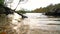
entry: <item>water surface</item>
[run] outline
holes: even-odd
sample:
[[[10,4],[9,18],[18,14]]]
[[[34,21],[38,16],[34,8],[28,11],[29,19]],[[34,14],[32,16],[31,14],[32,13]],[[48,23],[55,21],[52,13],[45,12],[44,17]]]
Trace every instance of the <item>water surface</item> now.
[[[25,19],[24,22],[25,24],[29,24],[30,25],[30,29],[34,29],[34,28],[46,30],[60,30],[60,18],[55,17],[51,16],[47,16],[42,14],[44,13],[26,13],[25,15],[29,17]]]

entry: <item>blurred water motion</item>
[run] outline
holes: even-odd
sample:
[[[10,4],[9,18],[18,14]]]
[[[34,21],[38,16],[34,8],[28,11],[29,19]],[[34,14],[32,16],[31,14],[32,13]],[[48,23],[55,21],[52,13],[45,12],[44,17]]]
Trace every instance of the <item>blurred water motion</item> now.
[[[16,13],[13,14],[11,14],[7,16],[5,15],[4,17],[0,17],[0,33],[4,31],[8,33],[6,34],[59,34],[60,32],[60,20],[59,22],[60,18],[55,17],[51,16],[47,16],[42,14],[43,13],[29,13],[23,14],[29,18],[21,19],[21,16]],[[2,15],[1,14],[1,16],[2,16]]]
[[[28,16],[28,20],[27,17],[25,20],[27,19],[30,26],[30,34],[60,34],[60,17],[58,18],[59,17],[49,16],[43,15],[43,13],[27,13],[24,15]],[[26,21],[24,21],[24,22],[25,22]]]
[[[56,16],[56,18],[52,16],[48,17],[50,16],[43,15],[42,13],[26,13],[26,16],[30,17],[28,18],[29,20],[28,24],[29,23],[32,29],[33,28],[43,29],[47,30],[45,29],[50,30],[60,30],[60,25],[59,26],[58,24],[60,24],[60,21],[59,22],[60,18],[57,18]],[[51,23],[52,24],[57,24],[57,25],[46,25]]]
[[[14,14],[7,14],[9,15],[1,14],[0,15],[0,34],[4,33],[9,34],[20,34],[27,33],[29,28],[29,27],[28,23],[27,25],[24,25],[22,17],[18,14],[16,13],[12,13]]]

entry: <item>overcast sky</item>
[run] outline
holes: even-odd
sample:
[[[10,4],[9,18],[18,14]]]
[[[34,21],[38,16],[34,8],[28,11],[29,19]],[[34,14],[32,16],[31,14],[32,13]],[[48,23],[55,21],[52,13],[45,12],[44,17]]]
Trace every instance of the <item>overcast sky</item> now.
[[[18,6],[17,10],[24,8],[25,9],[29,10],[33,10],[37,8],[44,7],[45,7],[51,4],[56,4],[60,3],[60,0],[27,0],[29,1],[23,4],[22,3]],[[14,0],[14,3],[12,3],[12,8],[13,10],[16,6],[19,0]]]

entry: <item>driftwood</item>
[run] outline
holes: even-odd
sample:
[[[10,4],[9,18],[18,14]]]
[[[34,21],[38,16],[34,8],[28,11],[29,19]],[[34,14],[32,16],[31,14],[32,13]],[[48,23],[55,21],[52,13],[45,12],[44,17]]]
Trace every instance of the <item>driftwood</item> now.
[[[3,8],[5,10],[2,12],[0,12],[0,14],[4,14],[8,15],[9,14],[13,14],[14,12],[18,13],[16,11],[11,9],[12,8],[5,7],[5,6],[0,4],[0,8]],[[26,18],[28,17],[23,15],[23,14],[17,13],[23,17],[21,18]]]

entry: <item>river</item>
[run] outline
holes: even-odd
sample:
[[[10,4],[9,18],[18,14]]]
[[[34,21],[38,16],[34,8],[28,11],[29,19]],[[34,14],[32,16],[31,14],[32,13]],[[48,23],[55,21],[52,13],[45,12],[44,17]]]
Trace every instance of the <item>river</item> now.
[[[47,16],[42,13],[27,13],[22,15],[24,15],[28,17],[29,18],[26,18],[22,19],[21,15],[20,15],[16,13],[12,13],[14,14],[10,14],[6,16],[5,14],[1,14],[0,17],[0,33],[14,34],[60,34],[60,17]]]
[[[49,30],[60,30],[60,18],[55,17],[51,16],[42,15],[44,14],[42,13],[25,13],[27,14],[23,14],[25,15],[29,18],[25,18],[24,21],[25,24],[29,24],[30,25],[30,29],[36,29],[34,28],[38,29]]]

